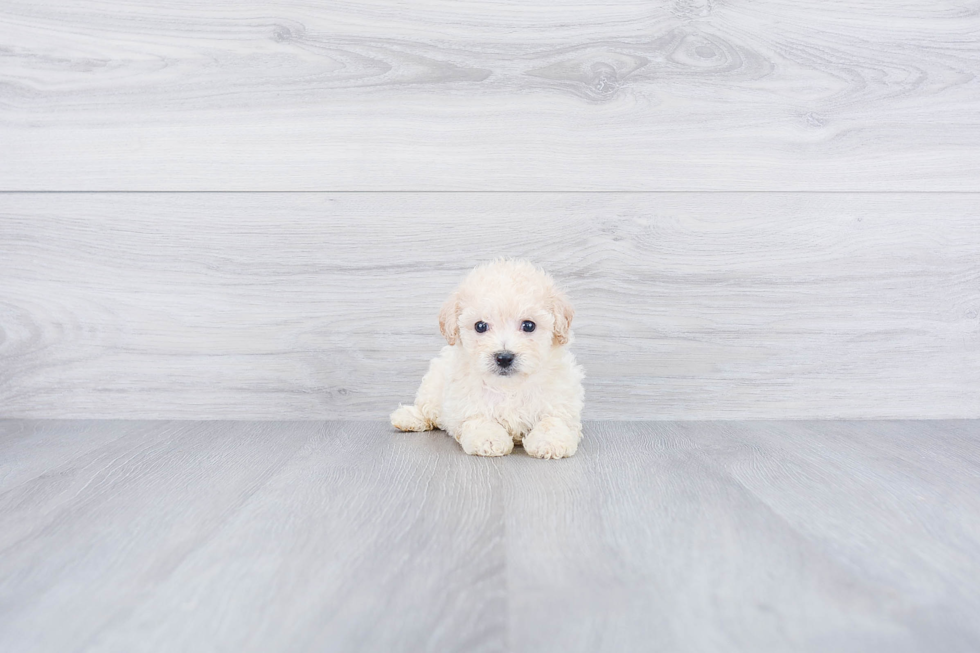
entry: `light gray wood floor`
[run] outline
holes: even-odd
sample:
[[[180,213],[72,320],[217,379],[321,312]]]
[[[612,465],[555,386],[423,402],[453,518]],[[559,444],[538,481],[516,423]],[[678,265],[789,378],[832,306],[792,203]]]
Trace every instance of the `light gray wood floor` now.
[[[565,461],[536,461],[519,452],[502,460],[465,457],[443,433],[399,434],[376,422],[201,422],[0,420],[0,650],[7,651],[598,651],[976,651],[980,646],[980,425],[974,421],[896,422],[729,422],[589,423],[579,456]]]

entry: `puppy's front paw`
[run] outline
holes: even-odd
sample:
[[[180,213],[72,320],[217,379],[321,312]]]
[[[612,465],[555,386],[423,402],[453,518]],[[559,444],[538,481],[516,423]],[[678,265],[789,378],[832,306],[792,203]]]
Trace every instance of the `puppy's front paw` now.
[[[390,417],[391,423],[394,427],[402,431],[423,431],[430,430],[432,426],[429,421],[415,405],[402,405],[392,413]]]
[[[473,421],[462,424],[458,439],[465,453],[470,455],[489,456],[502,456],[511,453],[514,445],[513,440],[503,427],[493,422]]]
[[[561,420],[554,418],[545,418],[534,427],[523,439],[523,447],[528,454],[534,457],[545,459],[554,459],[573,456],[576,452],[580,435]]]

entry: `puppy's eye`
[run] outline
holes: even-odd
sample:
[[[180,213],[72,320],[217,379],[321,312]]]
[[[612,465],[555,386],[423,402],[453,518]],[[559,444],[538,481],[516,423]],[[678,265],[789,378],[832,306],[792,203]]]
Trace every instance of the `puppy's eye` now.
[[[475,330],[479,333],[483,333],[487,331],[488,327],[487,323],[483,321],[478,321],[474,326]]]
[[[534,331],[536,326],[533,321],[526,320],[522,324],[522,331],[529,333]]]

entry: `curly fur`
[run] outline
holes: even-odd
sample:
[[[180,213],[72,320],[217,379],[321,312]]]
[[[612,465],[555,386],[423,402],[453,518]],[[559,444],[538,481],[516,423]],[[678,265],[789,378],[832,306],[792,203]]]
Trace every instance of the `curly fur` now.
[[[571,322],[575,313],[567,298],[556,287],[551,277],[527,261],[499,260],[474,268],[443,306],[439,316],[440,329],[448,344],[432,362],[417,392],[414,405],[402,405],[390,415],[393,426],[403,431],[445,430],[459,442],[466,454],[496,456],[509,454],[516,443],[522,443],[526,453],[539,458],[559,458],[574,455],[582,435],[580,416],[583,403],[582,370],[566,346],[572,342]],[[501,369],[494,356],[503,350],[515,354],[512,367]],[[533,332],[522,331],[522,323],[528,320],[536,324]],[[477,333],[474,325],[481,321],[488,323],[487,332]]]

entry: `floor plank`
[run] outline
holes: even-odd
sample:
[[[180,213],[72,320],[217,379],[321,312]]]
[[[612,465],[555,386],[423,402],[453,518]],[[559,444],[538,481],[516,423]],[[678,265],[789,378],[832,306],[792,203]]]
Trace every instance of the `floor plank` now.
[[[784,3],[773,0],[698,0],[586,2],[582,0],[361,2],[127,2],[6,0],[0,10],[0,144],[0,190],[698,190],[977,191],[980,174],[980,75],[980,19],[973,4],[947,0]]]
[[[539,467],[530,459],[516,459],[506,468],[508,561],[513,637],[529,651],[634,650],[638,642],[657,642],[649,650],[697,650],[890,651],[969,650],[980,644],[980,631],[973,617],[980,608],[980,530],[975,526],[980,512],[980,425],[971,422],[965,457],[948,455],[934,444],[938,423],[785,423],[664,423],[597,424],[578,456],[563,467]],[[916,456],[906,448],[914,438]]]
[[[38,455],[47,457],[53,464],[44,474],[0,494],[0,512],[3,516],[0,541],[0,650],[67,650],[69,643],[80,648],[102,629],[124,617],[151,590],[174,572],[201,543],[211,537],[219,525],[237,510],[302,443],[302,435],[282,429],[273,438],[261,424],[218,424],[101,422],[99,428],[117,435],[108,444],[63,462],[50,448],[37,448]],[[84,438],[87,425],[61,421],[56,428],[43,425],[35,430],[37,439],[52,433]]]
[[[679,193],[675,194],[561,193],[95,194],[0,194],[0,416],[41,418],[318,419],[383,419],[394,406],[411,398],[430,358],[443,346],[435,317],[445,298],[470,266],[500,256],[527,257],[551,271],[568,290],[576,308],[574,349],[586,371],[587,419],[828,418],[980,418],[980,353],[980,194]]]
[[[980,421],[896,422],[589,422],[579,455],[564,461],[535,461],[520,451],[501,459],[467,458],[444,433],[398,434],[377,422],[149,422],[0,420],[0,462],[13,450],[31,459],[31,471],[0,492],[0,649],[28,653],[56,651],[288,650],[657,651],[974,651],[980,644],[980,498]]]
[[[129,432],[124,445],[64,464],[24,488],[0,494],[3,539],[0,564],[0,650],[64,650],[109,651],[204,650],[220,642],[222,650],[461,650],[500,650],[504,631],[503,550],[497,474],[490,460],[459,457],[455,443],[441,434],[397,439],[375,425],[304,423],[161,423],[143,434],[143,424],[102,422],[104,429]],[[62,430],[71,433],[75,423],[62,421]]]

